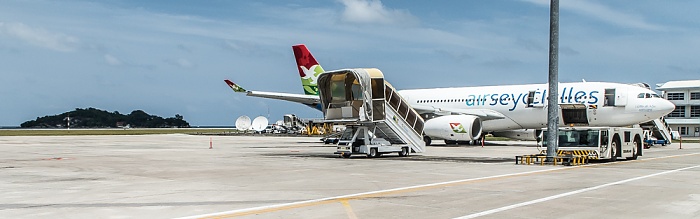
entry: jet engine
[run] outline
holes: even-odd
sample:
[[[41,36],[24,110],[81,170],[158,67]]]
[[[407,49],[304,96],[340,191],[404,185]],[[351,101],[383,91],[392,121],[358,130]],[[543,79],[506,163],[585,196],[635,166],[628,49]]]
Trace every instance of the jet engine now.
[[[424,128],[424,134],[434,139],[439,139],[461,141],[469,141],[478,139],[482,132],[482,122],[479,117],[470,115],[448,115],[426,120]]]

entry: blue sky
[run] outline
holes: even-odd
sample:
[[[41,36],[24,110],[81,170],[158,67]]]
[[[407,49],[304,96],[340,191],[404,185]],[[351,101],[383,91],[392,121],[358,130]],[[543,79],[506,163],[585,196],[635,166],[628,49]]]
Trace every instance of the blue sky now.
[[[3,0],[0,10],[0,126],[15,126],[39,116],[58,114],[77,108],[91,107],[124,113],[137,109],[165,117],[181,114],[193,125],[233,125],[238,116],[269,116],[271,121],[281,120],[283,114],[292,113],[306,118],[321,117],[321,113],[305,106],[288,102],[249,97],[233,93],[222,80],[230,79],[251,90],[303,93],[291,50],[293,44],[306,44],[325,70],[355,67],[375,67],[381,69],[392,84],[399,89],[534,83],[546,83],[548,66],[549,0],[440,1],[358,0],[318,1],[307,0],[285,1],[213,1],[175,0],[171,1]],[[621,0],[617,1],[565,0],[560,2],[560,82],[568,82],[581,80],[655,84],[673,80],[699,79],[700,73],[700,28],[699,1]]]

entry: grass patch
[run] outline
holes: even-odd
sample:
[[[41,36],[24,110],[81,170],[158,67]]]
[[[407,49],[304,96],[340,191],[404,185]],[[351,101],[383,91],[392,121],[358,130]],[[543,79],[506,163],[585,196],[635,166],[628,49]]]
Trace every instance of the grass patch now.
[[[682,140],[683,143],[700,143],[700,140]],[[681,141],[677,140],[673,140],[673,142],[672,140],[673,144],[679,143]]]
[[[60,136],[83,135],[141,135],[164,134],[201,134],[205,133],[209,134],[224,133],[237,133],[237,129],[208,129],[186,128],[178,128],[176,129],[69,129],[14,129],[0,130],[0,136]]]

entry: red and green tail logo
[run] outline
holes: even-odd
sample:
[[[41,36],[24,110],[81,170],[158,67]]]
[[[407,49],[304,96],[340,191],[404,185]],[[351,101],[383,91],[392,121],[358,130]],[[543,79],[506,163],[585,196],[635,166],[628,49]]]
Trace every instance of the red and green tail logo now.
[[[318,95],[317,78],[324,70],[311,54],[304,44],[292,46],[298,67],[299,74],[301,78],[302,84],[305,94],[310,95]]]

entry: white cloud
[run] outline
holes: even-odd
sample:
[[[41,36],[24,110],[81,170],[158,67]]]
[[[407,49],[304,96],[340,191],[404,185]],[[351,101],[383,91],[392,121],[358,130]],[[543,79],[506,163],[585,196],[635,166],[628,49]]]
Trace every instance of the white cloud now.
[[[418,19],[406,10],[386,9],[380,0],[340,0],[346,6],[341,17],[345,21],[355,23],[368,23],[391,24],[412,24],[416,23]]]
[[[105,54],[104,57],[105,61],[110,65],[117,66],[122,64],[122,62],[120,60],[113,56],[109,54]]]
[[[187,67],[185,68],[191,67],[194,65],[188,60],[183,58],[181,58],[177,60],[178,65],[180,65],[182,67]]]
[[[184,58],[181,58],[177,59],[168,59],[164,61],[172,65],[185,68],[189,68],[194,67],[194,64],[188,60]]]
[[[0,22],[0,34],[3,34],[14,37],[33,45],[58,51],[67,52],[75,50],[78,46],[79,42],[78,38],[61,33],[50,32],[41,28],[31,27],[22,23],[6,23]]]
[[[661,26],[646,22],[643,17],[638,15],[625,13],[620,11],[617,11],[606,6],[589,1],[581,0],[577,0],[575,1],[564,1],[559,4],[560,8],[572,11],[576,13],[591,17],[605,22],[624,27],[647,30],[656,30],[654,31],[664,30],[665,28]],[[523,1],[545,6],[549,7],[550,1],[548,0],[523,0]]]

